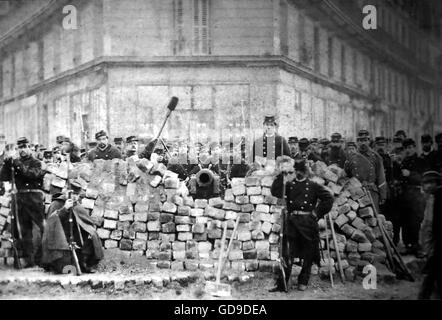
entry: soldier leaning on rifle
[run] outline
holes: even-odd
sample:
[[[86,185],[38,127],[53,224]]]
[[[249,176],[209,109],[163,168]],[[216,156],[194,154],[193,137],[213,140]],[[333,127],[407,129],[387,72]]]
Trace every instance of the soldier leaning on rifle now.
[[[298,277],[298,289],[302,291],[306,289],[308,284],[311,271],[311,267],[313,263],[319,264],[320,259],[319,250],[319,231],[317,221],[330,211],[333,205],[334,199],[333,195],[322,186],[308,179],[308,168],[305,160],[295,161],[294,168],[291,162],[282,164],[281,171],[287,173],[286,180],[286,184],[285,199],[287,207],[287,217],[285,223],[284,234],[287,238],[287,249],[284,254],[287,265],[285,271],[287,284],[289,281],[294,258],[297,257],[303,260],[302,270]],[[271,195],[281,198],[283,193],[284,177],[282,173],[277,176],[271,187]],[[277,280],[276,287],[270,290],[271,292],[283,290],[282,275]]]
[[[435,171],[428,171],[423,174],[422,182],[422,186],[426,196],[426,203],[424,217],[421,227],[420,240],[426,260],[426,264],[423,271],[425,275],[421,287],[418,298],[421,299],[430,299],[435,288],[439,299],[442,299],[442,221],[441,217],[442,207],[442,200],[441,175]]]
[[[88,160],[93,161],[97,159],[110,160],[116,158],[121,159],[122,155],[120,151],[115,147],[110,144],[109,143],[108,135],[105,131],[101,130],[95,134],[95,138],[97,142],[97,147],[88,152]]]
[[[425,169],[425,164],[422,158],[417,155],[416,148],[416,144],[413,139],[408,138],[403,141],[403,146],[405,150],[405,158],[402,163],[401,168],[403,187],[403,192],[402,199],[403,209],[401,213],[402,227],[402,239],[406,248],[405,249],[404,254],[413,254],[420,258],[421,254],[419,244],[419,232],[420,224],[423,218],[424,206],[424,201],[421,189],[421,185],[422,175]]]
[[[43,230],[44,213],[45,209],[44,204],[44,195],[42,189],[43,177],[46,173],[45,169],[46,165],[33,157],[28,139],[24,137],[17,139],[17,144],[19,155],[18,159],[15,155],[8,155],[0,172],[0,181],[12,181],[12,166],[15,171],[15,182],[18,193],[17,196],[17,213],[20,224],[22,236],[21,246],[23,250],[27,268],[40,263],[41,257],[41,244],[34,245],[33,240],[33,222],[39,229],[39,234],[35,236],[41,237]],[[12,227],[16,228],[14,234],[19,234],[15,223]]]
[[[383,163],[381,156],[372,150],[369,146],[370,141],[368,130],[359,130],[357,141],[358,147],[358,152],[352,155],[348,158],[344,167],[346,174],[350,177],[356,177],[371,194],[375,205],[379,211],[379,206],[385,202],[387,194],[387,187]]]
[[[78,248],[76,251],[82,273],[93,273],[96,266],[103,257],[103,251],[100,239],[96,231],[96,227],[87,210],[83,208],[79,202],[83,196],[82,187],[80,181],[74,180],[71,184],[73,194],[71,199],[67,199],[66,194],[60,193],[52,195],[52,202],[48,211],[48,217],[42,240],[42,247],[43,251],[42,264],[47,271],[51,270],[57,273],[62,273],[63,268],[67,265],[73,265],[71,253],[69,245],[70,237],[70,225],[69,216],[72,209],[73,227],[73,238]]]

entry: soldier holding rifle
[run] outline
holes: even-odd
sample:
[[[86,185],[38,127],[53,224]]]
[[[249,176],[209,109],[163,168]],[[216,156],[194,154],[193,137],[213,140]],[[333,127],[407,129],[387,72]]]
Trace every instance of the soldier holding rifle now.
[[[43,231],[44,211],[44,195],[41,189],[45,172],[45,164],[33,157],[29,142],[27,138],[23,137],[18,139],[17,144],[19,156],[11,154],[7,155],[0,173],[0,181],[12,181],[14,176],[17,192],[16,198],[17,202],[17,207],[13,207],[19,220],[13,225],[14,230],[13,234],[17,234],[17,223],[21,230],[22,238],[20,242],[23,250],[26,263],[25,267],[32,267],[39,264],[41,259],[41,245],[33,243],[33,223],[39,228],[40,238]]]
[[[319,231],[317,221],[331,210],[334,200],[333,195],[322,186],[308,179],[308,168],[305,160],[295,161],[294,167],[289,161],[281,164],[280,169],[281,173],[277,177],[273,183],[271,189],[271,194],[281,199],[285,185],[285,200],[287,207],[287,218],[284,222],[285,226],[284,234],[287,238],[287,247],[285,260],[287,264],[285,270],[286,286],[289,280],[292,268],[293,260],[296,257],[303,259],[303,263],[301,272],[298,277],[298,289],[302,291],[306,290],[310,276],[312,264],[315,263],[319,264],[320,259],[319,244]],[[283,276],[279,276],[276,287],[270,290],[271,292],[284,290]]]

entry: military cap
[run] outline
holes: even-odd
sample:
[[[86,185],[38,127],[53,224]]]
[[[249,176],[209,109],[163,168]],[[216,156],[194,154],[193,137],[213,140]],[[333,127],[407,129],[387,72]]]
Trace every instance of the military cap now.
[[[93,148],[97,146],[97,142],[95,141],[91,141],[87,142],[87,144],[89,148]]]
[[[340,142],[342,138],[342,135],[339,133],[333,133],[331,136],[331,141],[334,142]]]
[[[347,147],[355,147],[356,149],[357,146],[355,142],[354,141],[351,141],[347,142]]]
[[[307,165],[305,160],[303,159],[301,160],[296,160],[294,165],[294,169],[298,171],[306,172],[307,170]]]
[[[60,135],[56,137],[56,143],[62,143],[63,142],[65,137],[62,135]]]
[[[277,125],[277,123],[274,115],[266,115],[264,119],[263,125],[264,124],[270,124]]]
[[[319,140],[319,143],[324,146],[327,146],[330,142],[327,138],[323,138]]]
[[[395,133],[395,137],[396,136],[402,135],[406,137],[406,134],[404,130],[399,130]]]
[[[309,146],[310,143],[308,139],[307,138],[303,138],[299,140],[299,146],[301,147],[305,147]]]
[[[44,146],[42,145],[40,145],[38,150],[40,151],[44,151],[48,149]]]
[[[64,193],[58,192],[59,193],[54,193],[51,198],[53,200],[51,201],[60,200],[66,200],[67,198],[65,194]]]
[[[365,129],[361,129],[360,131],[359,129],[358,136],[359,137],[368,137],[370,136],[369,131]]]
[[[421,136],[421,143],[433,143],[433,140],[430,134],[425,134]]]
[[[80,181],[78,179],[74,179],[70,184],[71,187],[73,191],[80,191],[82,189],[82,185]]]
[[[107,133],[103,130],[98,131],[95,135],[95,139],[99,139],[101,137],[106,136],[107,138]]]
[[[289,144],[298,143],[298,139],[295,135],[295,137],[290,137],[288,138],[288,142]]]
[[[422,183],[435,182],[441,182],[441,174],[436,171],[432,171],[427,171],[423,173],[422,179]]]
[[[410,138],[407,138],[403,140],[402,145],[404,148],[408,148],[406,147],[413,145],[411,146],[416,146],[416,144],[414,140]]]
[[[385,138],[386,137],[380,136],[379,136],[375,138],[375,144],[385,144],[387,142]]]
[[[130,136],[126,138],[126,143],[130,143],[134,141],[139,141],[137,137],[135,136]]]
[[[310,138],[310,143],[318,143],[318,138],[312,138],[311,140]]]
[[[29,144],[29,140],[25,137],[20,137],[17,141],[17,146],[23,145],[24,144]]]
[[[392,143],[402,143],[403,141],[403,139],[399,137],[395,136],[392,141],[394,142]]]
[[[437,143],[442,141],[442,133],[439,133],[435,136],[435,140]]]
[[[114,143],[122,143],[123,142],[123,138],[121,137],[115,137],[114,139]]]

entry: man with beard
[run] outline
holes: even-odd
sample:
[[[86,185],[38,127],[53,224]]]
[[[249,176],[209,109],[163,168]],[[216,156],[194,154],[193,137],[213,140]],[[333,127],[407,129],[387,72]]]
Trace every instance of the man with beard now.
[[[51,270],[57,273],[62,273],[63,268],[67,265],[74,265],[69,245],[72,229],[73,235],[73,240],[78,247],[76,252],[79,262],[80,268],[83,273],[94,273],[94,269],[104,255],[100,239],[96,231],[96,227],[87,210],[81,204],[81,200],[84,196],[81,183],[75,179],[70,185],[72,189],[71,199],[68,199],[63,193],[54,194],[51,204],[48,211],[48,218],[42,240],[43,254],[42,262],[43,266],[46,270]],[[72,212],[72,228],[71,230],[70,214]]]
[[[288,265],[285,269],[286,281],[288,285],[290,277],[294,258],[297,257],[303,260],[302,269],[298,277],[298,290],[302,291],[306,290],[310,277],[312,264],[315,263],[319,266],[320,255],[319,254],[319,231],[317,221],[330,211],[333,205],[334,196],[322,186],[308,179],[308,168],[305,160],[298,160],[293,167],[293,162],[289,162],[281,163],[281,172],[272,184],[271,191],[272,195],[276,197],[281,198],[283,194],[283,189],[285,185],[285,197],[287,213],[284,234],[288,241],[284,259]],[[282,274],[277,281],[276,287],[269,292],[282,291],[284,287]]]
[[[442,211],[442,199],[441,176],[437,171],[428,171],[423,174],[422,182],[422,186],[426,196],[426,201],[424,217],[421,227],[420,240],[426,260],[426,264],[423,271],[425,275],[421,287],[418,298],[421,299],[430,299],[435,288],[439,299],[442,298],[442,225],[441,213]]]
[[[121,154],[124,154],[124,148],[125,150],[124,142],[122,137],[115,137],[114,139],[114,143],[115,147],[119,150]]]
[[[422,174],[424,173],[425,165],[423,159],[418,156],[416,150],[416,144],[413,139],[408,138],[403,141],[403,146],[405,150],[405,158],[402,163],[401,169],[403,186],[403,191],[402,202],[403,208],[402,212],[403,240],[405,247],[404,254],[413,254],[419,257],[422,255],[419,244],[419,232],[420,224],[423,218],[424,208],[424,200],[421,191]]]
[[[436,170],[435,166],[437,153],[433,148],[433,140],[430,134],[425,134],[421,136],[422,151],[423,151],[420,157],[422,158],[425,164],[425,171],[434,170]]]
[[[357,141],[358,147],[358,153],[355,154],[348,158],[344,167],[346,172],[349,177],[356,177],[371,194],[375,205],[379,209],[379,204],[383,204],[386,199],[387,193],[387,186],[382,158],[369,147],[370,142],[368,130],[359,130]]]
[[[340,133],[333,133],[331,136],[331,142],[329,145],[329,151],[326,158],[324,159],[326,164],[329,165],[335,164],[341,168],[344,168],[346,157],[345,151],[343,150],[341,141],[342,137]]]
[[[26,263],[26,267],[32,267],[41,263],[41,245],[35,244],[32,239],[41,237],[43,230],[44,210],[45,212],[44,201],[44,195],[42,190],[43,178],[46,172],[46,165],[33,157],[29,142],[27,138],[23,137],[17,140],[17,144],[19,157],[12,153],[8,154],[4,161],[4,164],[0,172],[0,181],[12,181],[12,169],[14,169],[14,175],[17,192],[16,196],[17,202],[17,206],[16,210],[22,234],[22,240],[19,244],[23,250]],[[33,235],[34,223],[39,230],[37,235]],[[18,229],[16,223],[11,227],[15,228],[14,234],[17,234]]]
[[[288,144],[285,138],[276,133],[277,127],[277,123],[274,116],[270,115],[266,115],[263,123],[264,129],[264,134],[260,137],[254,141],[252,153],[253,155],[252,161],[258,163],[264,167],[269,163],[274,163],[279,156],[284,155],[290,156],[290,149]]]
[[[288,143],[290,150],[290,157],[293,159],[295,159],[299,152],[299,147],[298,142],[299,142],[297,137],[289,137],[288,142]]]
[[[135,160],[137,160],[139,159],[138,154],[138,138],[135,136],[130,136],[126,138],[126,158],[131,158]]]
[[[103,129],[95,134],[95,138],[97,142],[97,147],[88,152],[88,160],[93,162],[95,159],[111,160],[115,158],[121,159],[122,155],[120,151],[115,147],[108,143],[109,139],[107,134]]]
[[[392,179],[392,168],[393,164],[391,158],[387,153],[386,149],[387,147],[387,143],[385,137],[380,136],[382,137],[377,137],[375,138],[374,147],[374,151],[376,151],[381,157],[383,161],[383,164],[385,172],[385,177],[388,185]]]
[[[321,138],[319,142],[320,146],[320,156],[325,162],[327,158],[328,160],[330,150],[330,146],[331,140],[330,142],[327,138],[323,138],[322,140]]]
[[[355,142],[353,141],[349,141],[348,143],[347,141],[346,154],[346,158],[348,158],[353,155],[357,153],[357,146]],[[344,166],[345,168],[345,165]]]

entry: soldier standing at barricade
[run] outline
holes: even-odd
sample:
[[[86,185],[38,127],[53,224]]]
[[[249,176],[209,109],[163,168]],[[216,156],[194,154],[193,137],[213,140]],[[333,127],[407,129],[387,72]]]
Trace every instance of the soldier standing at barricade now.
[[[288,143],[290,150],[290,157],[293,159],[295,159],[297,156],[299,152],[299,147],[298,142],[299,142],[297,137],[289,137],[288,139]]]
[[[331,142],[329,145],[329,151],[326,158],[323,158],[326,164],[329,165],[335,164],[341,168],[344,168],[344,166],[346,159],[346,155],[344,150],[343,150],[341,141],[343,136],[339,133],[333,133],[331,136]]]
[[[359,130],[357,141],[358,147],[358,152],[349,157],[344,167],[346,172],[349,177],[356,177],[369,191],[378,210],[380,204],[383,204],[386,199],[387,193],[387,186],[385,178],[385,173],[382,159],[379,154],[373,151],[369,146],[370,141],[368,130]]]
[[[430,134],[425,134],[421,136],[422,152],[423,153],[419,156],[424,160],[425,166],[425,171],[434,170],[436,171],[436,164],[435,166],[437,154],[436,150],[433,149],[433,140]]]
[[[405,249],[404,254],[413,254],[419,257],[422,255],[420,250],[419,241],[419,232],[420,224],[423,218],[424,208],[424,201],[421,189],[422,174],[424,173],[425,167],[424,160],[417,155],[416,148],[416,144],[413,139],[408,138],[402,141],[406,156],[402,163],[401,169],[403,185],[403,194],[402,201],[403,207],[401,220],[403,228],[402,233]]]
[[[317,221],[330,211],[333,205],[334,196],[322,186],[308,179],[308,168],[305,160],[295,161],[295,167],[291,161],[281,165],[281,172],[272,184],[271,191],[272,195],[276,197],[281,198],[283,194],[283,185],[286,184],[285,198],[287,209],[287,218],[286,218],[284,234],[288,238],[287,253],[288,257],[284,257],[287,264],[285,271],[287,285],[290,278],[294,258],[297,257],[303,260],[302,270],[298,277],[298,289],[302,291],[306,290],[310,277],[312,264],[315,263],[319,266],[320,257],[319,250],[319,231]],[[283,291],[284,286],[282,276],[280,276],[277,281],[276,287],[270,290],[270,292],[279,291]],[[287,174],[285,181],[282,172]]]
[[[266,115],[264,119],[263,125],[264,127],[264,131],[263,135],[254,141],[252,153],[253,155],[252,161],[264,166],[270,161],[276,161],[276,158],[282,155],[290,156],[290,149],[288,144],[285,138],[276,133],[277,127],[277,123],[274,116],[270,115]]]
[[[346,145],[346,157],[347,159],[351,156],[357,153],[357,146],[355,142],[353,141],[348,141]],[[344,166],[345,168],[345,163]]]
[[[122,137],[115,137],[114,139],[114,143],[115,147],[119,150],[121,154],[124,154],[125,153],[124,150],[125,149],[124,142]]]
[[[320,156],[325,162],[327,158],[328,158],[330,150],[330,144],[331,142],[326,138],[324,138],[319,140],[320,147],[321,153],[320,151]]]
[[[23,250],[26,262],[26,267],[31,267],[40,263],[41,257],[41,244],[34,245],[33,240],[33,223],[39,228],[39,235],[40,239],[43,232],[44,210],[45,212],[44,201],[44,195],[41,189],[46,165],[32,156],[28,139],[22,136],[17,142],[19,157],[7,155],[0,173],[0,181],[12,181],[12,168],[14,168],[15,182],[18,193],[17,196],[17,206],[16,210],[22,234],[22,241],[21,246]],[[18,228],[15,224],[11,227]],[[18,229],[13,234],[17,234]]]
[[[138,138],[135,136],[130,136],[126,138],[126,151],[125,158],[133,158],[131,159],[137,160],[139,159],[138,154]]]
[[[88,154],[88,160],[93,161],[97,159],[110,160],[116,158],[121,159],[122,155],[120,151],[115,147],[110,144],[109,143],[108,135],[105,131],[101,130],[95,134],[95,138],[97,142],[97,147],[91,150]]]

